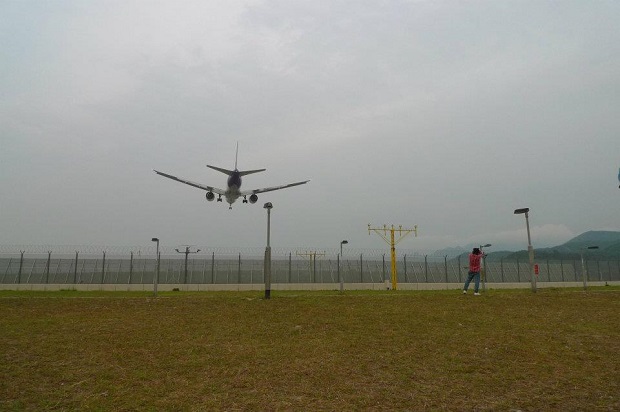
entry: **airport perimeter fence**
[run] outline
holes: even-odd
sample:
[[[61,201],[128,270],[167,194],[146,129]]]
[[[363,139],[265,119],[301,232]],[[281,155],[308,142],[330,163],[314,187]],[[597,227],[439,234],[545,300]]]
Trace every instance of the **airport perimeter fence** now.
[[[157,270],[157,260],[154,252],[146,256],[139,252],[121,253],[103,252],[99,254],[74,252],[74,254],[21,250],[17,252],[0,252],[0,284],[54,284],[58,285],[137,284],[152,284]],[[389,254],[347,254],[341,258],[337,252],[330,254],[316,252],[296,254],[291,252],[272,253],[271,282],[286,284],[338,284],[341,275],[344,283],[379,283],[391,280],[391,263]],[[184,253],[160,254],[160,272],[158,283],[174,285],[191,284],[211,284],[224,285],[247,284],[263,284],[264,257],[255,251],[247,256],[241,253],[229,254],[208,251],[187,255],[187,260]],[[397,258],[398,283],[462,283],[467,275],[467,258],[411,254],[403,254]],[[588,281],[620,281],[620,260],[599,260],[589,255],[582,264],[581,260],[537,260],[538,269],[537,282],[583,282],[584,267]],[[509,260],[484,262],[483,279],[490,283],[513,283],[530,282],[529,261]]]

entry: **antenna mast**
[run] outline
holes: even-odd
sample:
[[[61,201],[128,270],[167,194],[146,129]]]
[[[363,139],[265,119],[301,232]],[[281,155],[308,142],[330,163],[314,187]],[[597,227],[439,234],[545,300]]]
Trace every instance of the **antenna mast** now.
[[[190,251],[191,245],[184,245],[185,247],[185,251],[181,251],[177,248],[178,249],[175,249],[177,253],[181,253],[185,254],[185,261],[184,280],[184,284],[187,284],[188,266],[188,255],[191,254],[195,254],[201,251],[198,248],[196,251],[192,252]]]
[[[311,251],[306,251],[305,253],[303,252],[296,252],[297,257],[298,256],[307,257],[311,260],[309,260],[310,266],[310,270],[312,277],[312,281],[316,283],[316,257],[320,258],[326,255],[326,253],[325,252]]]

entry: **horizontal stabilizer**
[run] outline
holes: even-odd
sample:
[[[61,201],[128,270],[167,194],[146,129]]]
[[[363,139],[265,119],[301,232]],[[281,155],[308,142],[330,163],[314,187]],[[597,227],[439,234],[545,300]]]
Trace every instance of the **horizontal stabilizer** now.
[[[236,171],[239,173],[239,176],[244,176],[250,174],[261,172],[266,170],[267,169],[262,169],[243,171],[237,171],[237,170],[233,171],[226,169],[225,169],[210,165],[207,165],[207,167],[228,175],[230,176]]]
[[[258,170],[240,171],[239,170],[239,175],[242,176],[244,176],[250,174],[261,172],[265,171],[267,169],[256,169]]]
[[[215,170],[228,175],[232,175],[234,171],[229,170],[221,168],[215,166],[207,165],[207,167]]]

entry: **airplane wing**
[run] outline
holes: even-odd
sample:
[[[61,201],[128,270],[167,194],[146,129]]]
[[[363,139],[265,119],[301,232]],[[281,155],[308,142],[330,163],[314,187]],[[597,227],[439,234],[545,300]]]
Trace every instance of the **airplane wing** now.
[[[305,180],[307,181],[303,181],[284,185],[279,186],[256,189],[245,191],[240,192],[240,195],[243,196],[261,193],[278,190],[304,184],[310,181],[311,180]]]
[[[225,191],[216,187],[208,186],[197,183],[187,180],[152,169],[154,172],[160,175],[173,180],[195,187],[203,190],[213,192],[220,195],[224,195]]]

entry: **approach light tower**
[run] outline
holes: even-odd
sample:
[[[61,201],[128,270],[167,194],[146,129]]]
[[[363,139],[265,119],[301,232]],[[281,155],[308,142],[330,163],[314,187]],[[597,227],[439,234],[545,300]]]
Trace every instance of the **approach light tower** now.
[[[316,282],[316,261],[317,257],[320,258],[326,255],[326,253],[324,252],[311,251],[307,251],[305,252],[296,252],[296,255],[299,256],[305,257],[309,257],[310,261],[310,270],[313,282]]]
[[[188,255],[191,254],[195,254],[200,252],[200,249],[195,250],[197,251],[191,252],[190,250],[191,246],[185,245],[185,251],[180,251],[179,249],[175,249],[177,253],[180,253],[185,254],[185,261],[184,280],[184,284],[187,284],[188,270]]]
[[[417,225],[415,225],[413,229],[403,229],[400,225],[396,229],[393,224],[390,229],[385,225],[381,228],[372,228],[370,224],[368,224],[369,236],[371,231],[373,231],[383,238],[391,246],[391,275],[392,289],[396,291],[398,282],[397,277],[396,252],[395,247],[402,239],[412,232],[414,232],[417,238]],[[397,230],[399,234],[399,238],[395,241],[395,233]],[[387,234],[388,230],[390,233],[390,238],[388,241]]]

